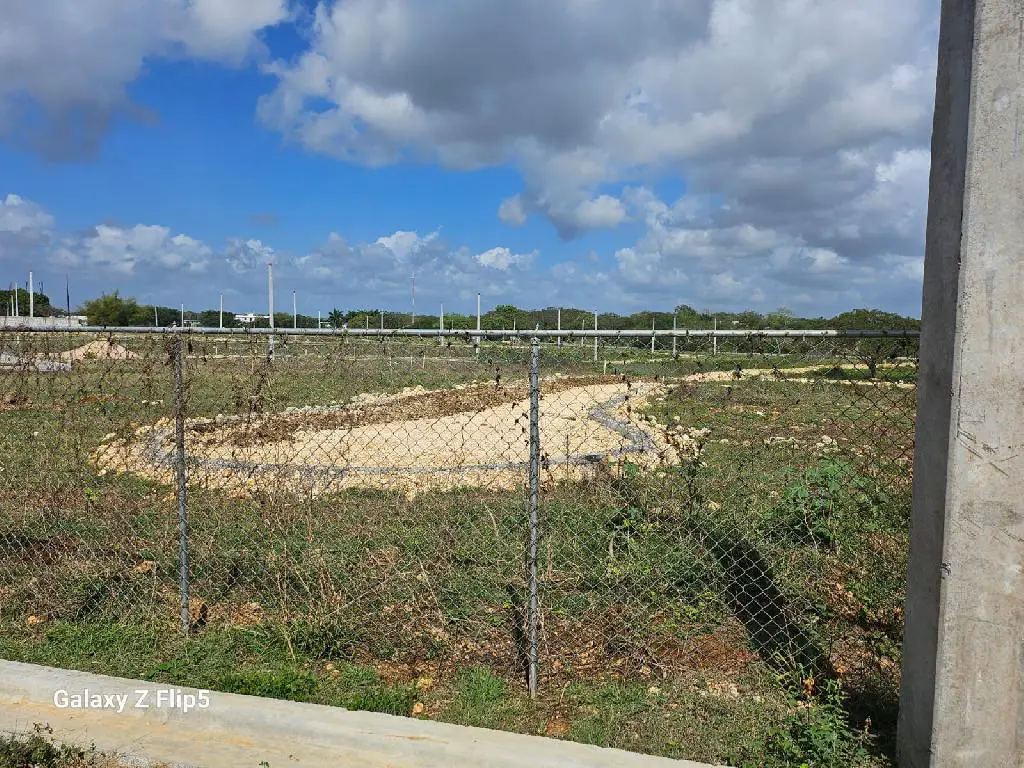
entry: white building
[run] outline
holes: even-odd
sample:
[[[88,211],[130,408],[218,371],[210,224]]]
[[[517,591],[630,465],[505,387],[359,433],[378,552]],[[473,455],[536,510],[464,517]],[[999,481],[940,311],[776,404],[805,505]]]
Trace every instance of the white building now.
[[[269,315],[263,315],[250,312],[249,313],[235,314],[235,320],[239,323],[245,325],[249,325],[261,319],[265,319],[269,320]]]

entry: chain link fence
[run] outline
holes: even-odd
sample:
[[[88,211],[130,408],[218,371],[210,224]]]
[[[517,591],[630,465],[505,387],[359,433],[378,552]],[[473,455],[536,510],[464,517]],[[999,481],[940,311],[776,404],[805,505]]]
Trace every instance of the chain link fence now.
[[[95,330],[0,334],[0,622],[24,628],[127,622],[167,633],[274,626],[295,655],[450,670],[480,665],[536,694],[554,696],[579,679],[666,680],[703,669],[736,670],[751,662],[839,675],[896,675],[908,535],[918,342],[913,332],[500,332],[305,331],[246,332]]]

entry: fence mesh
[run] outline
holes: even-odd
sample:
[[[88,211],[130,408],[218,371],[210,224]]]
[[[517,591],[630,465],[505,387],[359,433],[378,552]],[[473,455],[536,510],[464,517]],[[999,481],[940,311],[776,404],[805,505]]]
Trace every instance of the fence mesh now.
[[[0,348],[0,622],[29,632],[60,626],[144,625],[165,634],[272,627],[283,635],[290,653],[314,660],[347,659],[439,675],[474,665],[551,697],[582,680],[673,680],[710,668],[728,677],[751,663],[863,678],[865,690],[896,673],[909,513],[918,346],[915,336],[732,333],[511,335],[295,334],[152,334],[115,332],[4,332]]]

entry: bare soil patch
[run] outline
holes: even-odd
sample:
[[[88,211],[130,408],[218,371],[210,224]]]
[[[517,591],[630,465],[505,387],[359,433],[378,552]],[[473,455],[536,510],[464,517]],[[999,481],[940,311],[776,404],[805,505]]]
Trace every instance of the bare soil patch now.
[[[528,458],[529,399],[526,384],[497,382],[440,390],[411,390],[395,395],[363,395],[345,406],[289,409],[281,413],[188,420],[185,433],[191,483],[243,493],[275,489],[317,494],[356,486],[408,491],[461,487],[518,488],[523,485]],[[590,474],[626,456],[640,464],[675,460],[674,450],[653,424],[636,418],[636,411],[665,386],[658,382],[635,382],[615,377],[555,377],[545,381],[540,404],[540,423],[546,479],[564,479]],[[173,425],[167,419],[139,428],[131,439],[110,439],[95,452],[94,461],[105,471],[136,473],[165,483],[171,480]]]

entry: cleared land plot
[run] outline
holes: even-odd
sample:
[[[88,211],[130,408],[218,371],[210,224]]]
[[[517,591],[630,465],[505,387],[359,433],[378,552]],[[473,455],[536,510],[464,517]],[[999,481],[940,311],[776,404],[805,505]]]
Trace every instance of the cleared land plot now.
[[[486,462],[519,466],[525,459],[525,355],[452,366],[442,360],[336,359],[325,352],[277,361],[213,359],[196,343],[187,368],[188,444],[195,461],[189,500],[192,635],[178,633],[178,525],[173,489],[151,470],[104,472],[98,449],[141,444],[139,432],[173,416],[172,377],[164,346],[134,344],[135,360],[78,360],[71,374],[2,373],[0,419],[0,624],[6,658],[534,732],[707,761],[769,760],[781,734],[826,722],[829,680],[841,680],[845,710],[856,727],[868,716],[884,736],[894,719],[914,416],[911,365],[878,369],[885,382],[843,387],[836,380],[864,378],[841,359],[790,357],[757,368],[782,375],[706,376],[689,360],[631,377],[597,375],[584,363],[548,356],[542,407],[545,485],[541,505],[541,698],[526,700],[522,682],[526,522],[524,475],[505,487],[490,474],[479,482],[319,489],[258,481],[244,493],[202,478],[202,462],[238,455],[266,466],[280,460],[336,468],[343,464],[387,469],[385,476],[409,479],[408,468],[460,469]],[[631,440],[595,417],[603,409],[656,445],[677,446],[677,458],[662,450],[622,454],[611,464],[586,457],[619,450]],[[844,764],[883,765],[885,739],[865,742],[866,756]],[[423,444],[419,454],[361,449],[383,434],[392,446]],[[313,451],[331,433],[340,439],[330,453]],[[487,456],[459,453],[463,435]],[[431,439],[407,440],[411,424]],[[703,364],[731,371],[732,359]],[[633,392],[626,408],[608,403]],[[836,736],[849,747],[854,730]],[[488,423],[486,436],[468,428]]]

